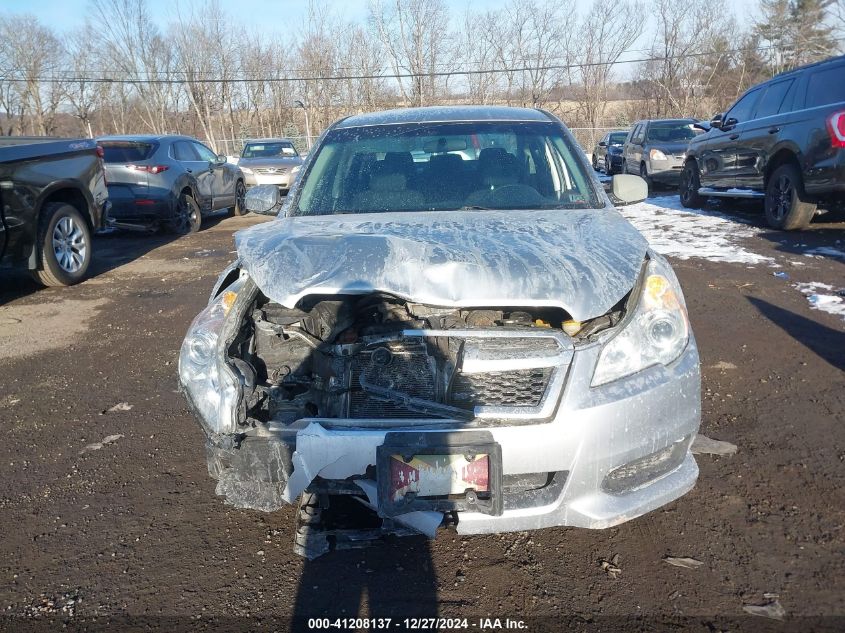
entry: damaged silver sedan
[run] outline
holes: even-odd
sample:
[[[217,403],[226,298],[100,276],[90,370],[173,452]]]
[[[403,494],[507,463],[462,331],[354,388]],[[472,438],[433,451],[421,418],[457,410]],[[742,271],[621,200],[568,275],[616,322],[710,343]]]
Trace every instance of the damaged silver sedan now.
[[[646,240],[617,212],[564,124],[545,112],[527,109],[454,107],[410,109],[355,116],[336,123],[321,138],[279,211],[276,189],[253,188],[247,203],[253,210],[278,213],[278,218],[236,234],[238,259],[222,273],[209,302],[190,327],[179,358],[180,382],[207,436],[208,465],[220,495],[234,506],[270,512],[301,499],[297,550],[308,556],[385,533],[434,532],[445,524],[466,535],[561,526],[604,528],[634,518],[681,496],[693,487],[699,470],[689,449],[700,423],[700,361],[679,284],[667,261],[649,249]],[[343,504],[368,508],[374,518],[364,531],[345,532],[325,515]],[[645,198],[645,183],[635,176],[615,176],[611,187],[615,205]]]

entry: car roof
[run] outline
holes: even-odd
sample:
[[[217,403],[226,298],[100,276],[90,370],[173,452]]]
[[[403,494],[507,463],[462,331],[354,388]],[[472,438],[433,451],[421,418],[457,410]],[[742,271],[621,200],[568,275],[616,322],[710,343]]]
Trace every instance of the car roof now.
[[[419,123],[496,121],[533,122],[547,122],[552,120],[548,114],[536,109],[499,106],[433,106],[429,107],[407,108],[396,109],[350,116],[336,123],[334,127],[338,129],[378,125]]]
[[[97,137],[96,141],[128,141],[151,142],[159,142],[163,140],[184,140],[193,141],[198,140],[192,137],[181,135],[111,135],[105,136]]]
[[[261,138],[247,139],[243,142],[246,144],[251,143],[259,143],[282,142],[287,142],[292,143],[291,138],[281,137],[270,137],[266,138]]]
[[[767,84],[775,80],[781,79],[789,76],[803,72],[809,69],[829,64],[833,64],[841,62],[845,60],[845,55],[839,55],[793,69],[777,74],[773,78],[750,87],[748,91],[760,85]]]
[[[695,123],[698,121],[696,119],[682,118],[673,118],[669,119],[649,119],[641,121],[640,123],[645,123],[649,124],[654,123],[683,123],[687,124],[691,123]]]

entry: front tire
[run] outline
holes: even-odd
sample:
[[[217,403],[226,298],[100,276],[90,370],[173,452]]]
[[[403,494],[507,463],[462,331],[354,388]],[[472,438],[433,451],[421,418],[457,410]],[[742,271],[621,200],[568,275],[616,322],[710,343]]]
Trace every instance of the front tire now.
[[[243,180],[238,180],[236,184],[235,193],[235,204],[232,208],[232,214],[239,217],[244,215],[248,212],[245,205],[245,201],[246,189]]]
[[[168,232],[179,235],[185,235],[198,232],[201,225],[201,211],[193,196],[187,193],[181,193],[177,202],[174,217],[165,225]]]
[[[765,214],[768,224],[774,228],[784,230],[800,230],[807,227],[815,214],[817,205],[806,201],[802,178],[799,170],[795,165],[788,164],[778,167],[770,176],[766,187],[765,204]]]
[[[34,279],[45,286],[68,286],[81,282],[85,277],[92,258],[92,239],[89,227],[79,210],[65,203],[49,203],[43,208],[36,247],[39,255],[40,268],[31,272]]]
[[[604,169],[606,176],[613,176],[614,172],[612,162],[613,161],[606,156],[605,158]]]
[[[640,177],[646,182],[648,190],[649,196],[652,192],[653,186],[653,181],[648,175],[647,168],[645,163],[641,163],[639,173]]]
[[[698,192],[700,185],[700,173],[697,164],[693,162],[690,162],[685,165],[681,174],[679,192],[680,200],[682,205],[687,208],[700,208],[703,204],[705,200]]]
[[[594,154],[593,153],[592,160],[592,167],[594,171],[598,171],[598,167],[596,155]]]

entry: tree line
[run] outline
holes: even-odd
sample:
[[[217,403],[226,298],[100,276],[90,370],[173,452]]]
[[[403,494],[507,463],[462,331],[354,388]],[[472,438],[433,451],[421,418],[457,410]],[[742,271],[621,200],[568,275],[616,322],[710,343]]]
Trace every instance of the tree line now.
[[[785,70],[839,53],[845,36],[845,0],[758,0],[757,20],[747,26],[723,4],[705,0],[595,0],[580,14],[574,0],[511,0],[500,9],[450,10],[443,0],[370,0],[366,21],[346,21],[327,3],[311,1],[302,24],[276,36],[246,26],[224,10],[218,0],[177,6],[175,15],[165,23],[155,20],[147,0],[89,0],[84,27],[63,32],[25,13],[0,15],[0,132],[4,135],[86,135],[141,133],[184,133],[200,137],[220,151],[233,151],[231,140],[259,136],[302,136],[306,120],[315,134],[341,116],[390,107],[462,103],[515,105],[548,108],[573,127],[595,128],[621,126],[641,117],[689,116],[706,117],[729,104],[749,86]]]

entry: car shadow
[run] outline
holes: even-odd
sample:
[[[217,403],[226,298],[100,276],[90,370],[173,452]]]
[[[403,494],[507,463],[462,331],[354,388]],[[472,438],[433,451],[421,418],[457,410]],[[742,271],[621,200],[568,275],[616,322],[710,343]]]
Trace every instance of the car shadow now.
[[[764,316],[782,329],[790,336],[799,342],[835,368],[841,370],[845,370],[845,332],[828,327],[815,321],[756,297],[748,297],[749,302]]]
[[[833,223],[823,223],[816,221],[806,230],[798,232],[768,231],[760,234],[760,237],[772,243],[776,251],[793,255],[811,256],[845,264],[845,222]]]
[[[352,627],[358,630],[379,630],[404,626],[405,618],[432,618],[438,616],[437,582],[428,538],[420,537],[402,537],[401,547],[385,544],[358,550],[337,551],[314,560],[306,560],[299,582],[293,613],[292,631],[314,631],[313,621],[309,627],[309,618],[350,618],[363,617],[393,620],[389,627],[374,621],[371,627]]]
[[[86,280],[102,275],[142,257],[154,250],[178,239],[182,236],[158,231],[136,231],[120,229],[108,229],[93,236],[93,257]],[[0,306],[43,290],[44,286],[34,281],[25,269],[14,268],[0,268]],[[204,215],[200,232],[214,227],[230,216],[226,209]]]

